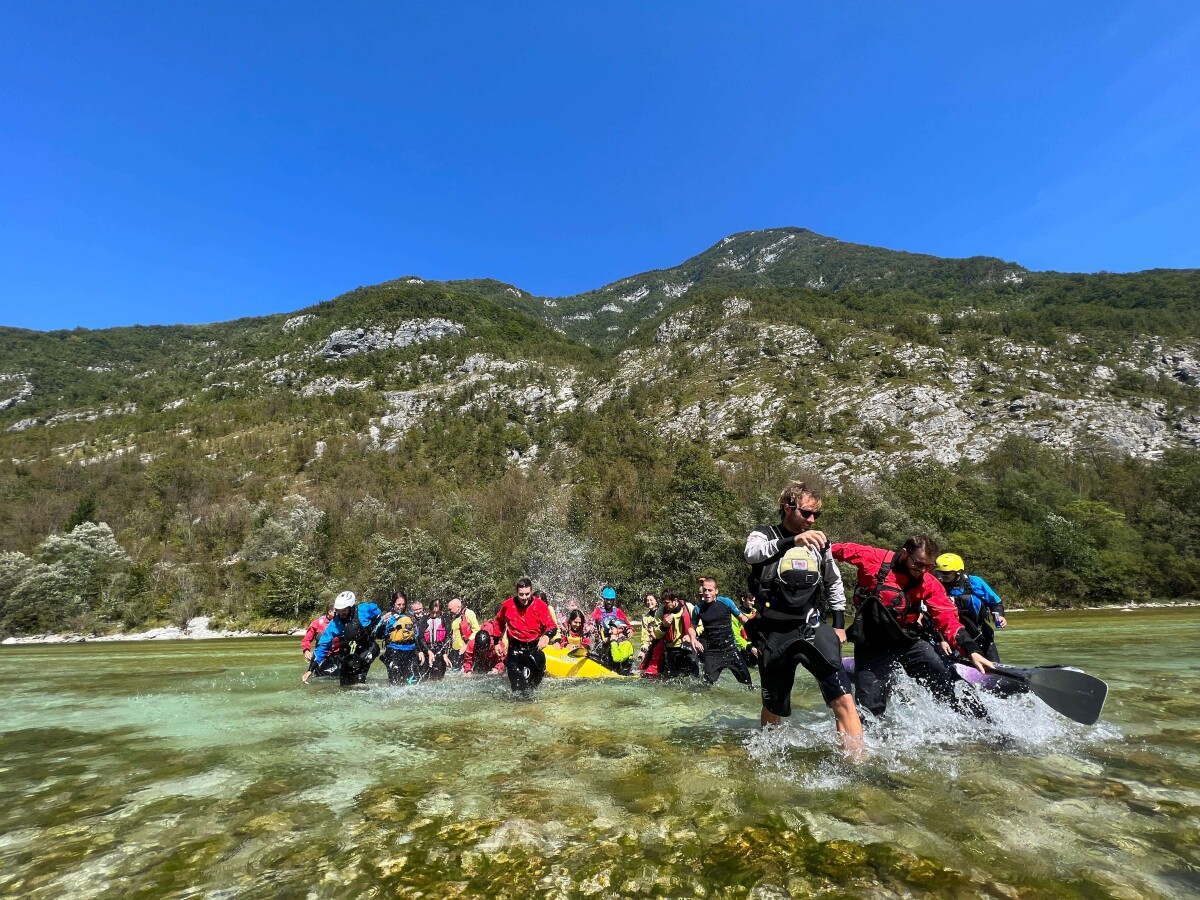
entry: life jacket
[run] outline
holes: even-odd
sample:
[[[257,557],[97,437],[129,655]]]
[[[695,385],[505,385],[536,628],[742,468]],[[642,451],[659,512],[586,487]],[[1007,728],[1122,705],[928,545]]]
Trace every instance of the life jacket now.
[[[960,619],[965,625],[968,620],[977,626],[987,619],[983,612],[983,602],[974,594],[969,576],[965,573],[960,572],[954,585],[947,589],[947,593],[954,602],[958,610]]]
[[[461,613],[452,620],[451,627],[452,632],[460,637],[464,644],[470,641],[474,633],[472,629],[467,615],[468,609],[464,606]]]
[[[561,646],[565,648],[577,648],[586,646],[587,640],[583,634],[575,634],[569,631],[564,631],[561,641]]]
[[[408,612],[397,614],[392,614],[386,625],[386,636],[388,645],[413,645],[416,640],[417,627],[414,619]]]
[[[758,602],[764,617],[773,618],[783,617],[810,620],[821,616],[825,598],[822,569],[825,554],[829,552],[828,547],[819,553],[801,544],[787,549],[766,560],[751,567],[748,586]],[[777,526],[767,526],[772,539],[783,538],[783,531]]]
[[[673,613],[668,610],[664,610],[664,615],[668,620],[664,627],[664,639],[667,645],[674,648],[682,647],[682,642],[685,635],[682,622],[684,614],[684,608],[681,604],[679,611]]]
[[[618,664],[622,663],[632,657],[634,650],[632,642],[626,639],[612,642],[610,649],[611,657],[614,663]]]
[[[621,611],[618,607],[614,606],[613,610],[608,611],[601,607],[598,610],[599,613],[598,624],[602,632],[606,634],[612,627],[615,622],[621,621]]]
[[[350,617],[343,625],[341,648],[347,649],[351,652],[360,652],[370,641],[370,635],[364,627],[355,609],[354,613]]]
[[[424,637],[427,643],[432,644],[440,644],[447,640],[448,636],[448,632],[443,617],[430,617],[425,624],[424,633]]]
[[[861,585],[856,586],[853,601],[856,611],[856,618],[848,637],[856,643],[868,642],[881,642],[898,646],[909,645],[922,636],[923,603],[919,600],[911,600],[903,589],[897,583],[887,583],[886,579],[892,571],[898,552],[890,552],[875,575],[875,588],[868,589]]]

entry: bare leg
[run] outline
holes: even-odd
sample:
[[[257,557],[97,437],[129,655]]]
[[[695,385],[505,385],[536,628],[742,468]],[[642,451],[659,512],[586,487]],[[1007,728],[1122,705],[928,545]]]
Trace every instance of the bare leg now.
[[[760,725],[764,728],[769,725],[778,725],[781,721],[781,717],[771,712],[764,706],[761,711],[760,716]]]
[[[847,694],[836,699],[829,704],[831,710],[835,716],[837,733],[843,749],[849,758],[856,760],[860,759],[866,754],[862,736],[862,725],[853,698]]]

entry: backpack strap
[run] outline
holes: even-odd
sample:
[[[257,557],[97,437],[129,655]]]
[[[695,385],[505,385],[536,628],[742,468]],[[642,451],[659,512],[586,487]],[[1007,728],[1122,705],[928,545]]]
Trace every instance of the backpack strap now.
[[[771,564],[778,561],[786,554],[787,550],[778,550],[771,558],[752,565],[747,578],[747,586],[751,594],[760,602],[770,598],[763,596],[764,590],[761,584],[762,572]],[[779,526],[770,525],[766,526],[770,536],[768,540],[778,540],[783,536]]]

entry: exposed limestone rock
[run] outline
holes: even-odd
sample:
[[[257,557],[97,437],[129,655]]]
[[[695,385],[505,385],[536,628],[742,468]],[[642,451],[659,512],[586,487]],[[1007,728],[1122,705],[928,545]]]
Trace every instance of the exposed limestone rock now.
[[[756,271],[762,272],[779,257],[784,248],[795,239],[796,235],[790,234],[777,241],[764,247],[758,251],[758,260],[756,264]]]
[[[1170,376],[1185,384],[1193,386],[1200,386],[1200,362],[1197,358],[1195,352],[1180,348],[1172,351],[1162,356],[1159,361],[1160,367],[1168,372]]]
[[[686,338],[690,333],[691,312],[684,312],[669,317],[657,328],[655,335],[655,343],[668,343]]]
[[[464,334],[464,326],[443,318],[406,321],[392,331],[379,328],[361,328],[340,330],[333,333],[313,352],[330,361],[337,361],[360,353],[407,347],[412,344],[441,339],[448,336]]]
[[[0,384],[15,383],[16,389],[12,395],[0,401],[0,413],[26,401],[34,392],[33,386],[26,373],[16,373],[14,374],[0,374]]]
[[[287,332],[292,332],[315,320],[316,316],[312,314],[303,314],[288,318],[282,325],[282,331]]]
[[[751,307],[750,302],[739,297],[734,296],[729,298],[724,301],[723,306],[724,313],[726,317],[733,317],[748,312]]]
[[[368,380],[354,382],[344,379],[340,379],[329,376],[323,376],[315,379],[301,390],[301,395],[307,397],[322,395],[330,396],[341,390],[364,390],[372,383]]]
[[[289,369],[278,368],[264,374],[264,379],[272,385],[281,386],[289,384],[297,378],[296,374]]]
[[[675,299],[685,294],[695,283],[690,281],[682,284],[672,283],[665,283],[662,287],[663,294],[668,298]]]

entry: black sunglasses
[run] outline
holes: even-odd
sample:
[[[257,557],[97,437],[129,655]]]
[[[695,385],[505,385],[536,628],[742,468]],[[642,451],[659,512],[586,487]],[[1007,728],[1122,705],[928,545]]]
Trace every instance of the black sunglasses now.
[[[803,509],[799,504],[788,504],[789,508],[797,511],[803,517],[815,521],[822,515],[820,510]]]

